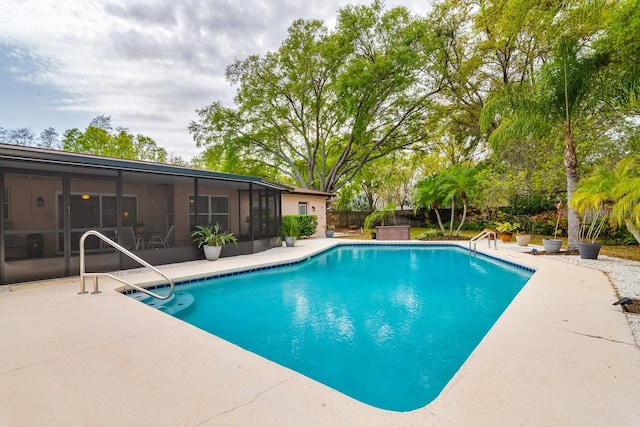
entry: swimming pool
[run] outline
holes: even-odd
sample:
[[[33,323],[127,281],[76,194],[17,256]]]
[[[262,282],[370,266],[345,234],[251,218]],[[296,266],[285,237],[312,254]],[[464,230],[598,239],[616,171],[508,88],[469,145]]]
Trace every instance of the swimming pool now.
[[[185,321],[282,365],[290,368],[363,402],[380,408],[398,411],[409,411],[426,405],[437,396],[527,281],[533,272],[483,256],[470,256],[466,250],[456,247],[405,245],[374,246],[348,245],[335,248],[295,265],[212,279],[208,281],[178,286],[175,304],[193,301],[187,310],[172,309],[171,304],[161,304],[164,310]]]

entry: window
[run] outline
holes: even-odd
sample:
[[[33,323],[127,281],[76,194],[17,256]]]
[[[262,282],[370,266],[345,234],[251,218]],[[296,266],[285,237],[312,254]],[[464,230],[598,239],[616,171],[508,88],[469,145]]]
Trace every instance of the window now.
[[[4,212],[4,219],[9,221],[10,217],[10,190],[7,186],[4,189],[4,202],[3,206]]]
[[[301,215],[306,215],[308,210],[308,208],[307,210],[308,204],[305,202],[299,202],[298,205],[298,214]]]
[[[116,196],[109,194],[77,193],[70,195],[70,218],[72,251],[79,250],[79,238],[88,229],[98,229],[109,237],[115,237],[114,233],[117,223]],[[122,196],[122,223],[123,227],[135,226],[138,219],[138,201],[137,196]],[[64,241],[62,231],[64,227],[64,207],[63,196],[60,191],[57,198],[59,235],[58,240],[58,252],[62,253],[64,249]],[[91,249],[100,248],[100,243],[95,239],[93,244],[87,243],[85,247]]]
[[[200,195],[198,197],[198,219],[196,224],[195,217],[195,199],[193,195],[189,195],[189,215],[190,227],[193,228],[197,225],[213,225],[217,223],[219,224],[221,230],[229,230],[229,198],[226,196]]]

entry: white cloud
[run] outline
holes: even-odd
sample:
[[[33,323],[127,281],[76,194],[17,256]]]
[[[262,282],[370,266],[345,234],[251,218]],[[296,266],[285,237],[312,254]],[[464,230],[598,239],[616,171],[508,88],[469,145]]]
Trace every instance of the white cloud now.
[[[171,152],[189,158],[198,152],[187,130],[188,123],[196,118],[195,111],[217,100],[231,106],[234,90],[224,79],[224,69],[236,59],[277,49],[286,35],[287,27],[297,18],[320,18],[330,25],[335,21],[336,11],[346,2],[334,0],[300,2],[295,0],[213,0],[149,0],[145,1],[107,0],[4,0],[0,6],[0,46],[5,45],[7,69],[15,79],[55,91],[58,95],[48,107],[57,110],[87,113],[92,117],[101,114],[112,116],[112,123],[149,136]],[[425,0],[420,8],[412,7],[415,12],[424,12],[428,6]],[[66,129],[50,123],[60,134]],[[84,130],[88,121],[74,126]],[[0,123],[5,128],[15,127],[10,123]],[[364,0],[349,3],[370,3]]]

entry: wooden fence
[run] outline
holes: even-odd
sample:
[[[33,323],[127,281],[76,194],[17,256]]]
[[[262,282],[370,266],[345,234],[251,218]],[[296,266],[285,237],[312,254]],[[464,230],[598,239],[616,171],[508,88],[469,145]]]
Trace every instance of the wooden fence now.
[[[358,229],[364,226],[365,219],[371,212],[358,212],[336,211],[329,211],[327,214],[327,225],[330,229],[332,227],[336,229]],[[413,211],[404,210],[406,211],[397,211],[394,217],[390,220],[388,225],[406,225],[417,226],[420,221],[424,221],[423,213],[418,213],[416,216]]]

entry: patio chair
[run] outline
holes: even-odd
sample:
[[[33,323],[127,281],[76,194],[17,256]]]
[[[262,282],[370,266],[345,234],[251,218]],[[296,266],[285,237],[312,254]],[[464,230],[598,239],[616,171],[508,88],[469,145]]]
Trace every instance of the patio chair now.
[[[174,231],[175,225],[171,225],[165,237],[159,234],[150,237],[148,243],[148,248],[157,247],[161,246],[165,248],[169,247],[169,242],[172,236]]]
[[[144,239],[140,236],[136,236],[133,227],[123,227],[123,234],[122,238],[121,245],[127,249],[134,250],[144,249]]]

